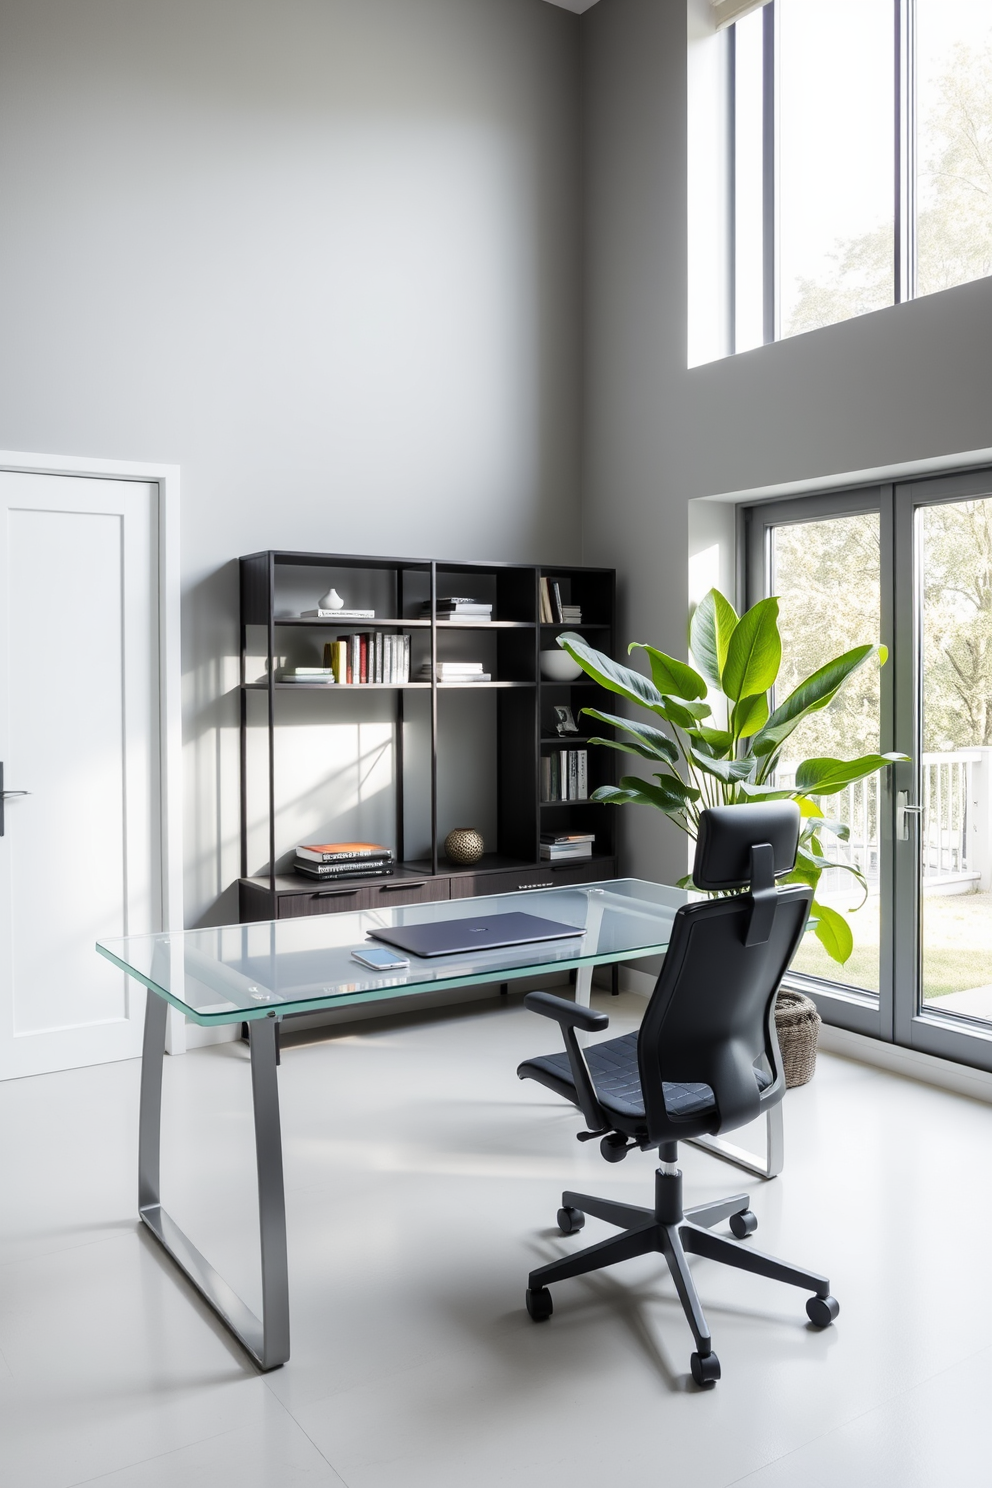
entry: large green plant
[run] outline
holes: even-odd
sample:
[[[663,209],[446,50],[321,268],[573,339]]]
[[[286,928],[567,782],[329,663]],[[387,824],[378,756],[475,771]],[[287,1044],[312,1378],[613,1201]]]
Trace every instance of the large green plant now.
[[[644,650],[650,663],[650,679],[595,650],[573,631],[557,637],[559,643],[593,680],[667,724],[670,733],[647,723],[585,707],[583,714],[618,729],[625,738],[592,738],[591,743],[629,753],[663,766],[649,780],[630,775],[622,777],[618,787],[603,786],[591,798],[601,803],[649,805],[659,809],[694,839],[701,810],[711,805],[744,803],[762,798],[795,798],[803,819],[796,868],[787,881],[806,882],[816,889],[824,869],[840,866],[852,875],[866,898],[868,888],[859,865],[836,862],[824,852],[824,837],[848,840],[849,828],[842,822],[826,815],[817,798],[832,795],[907,756],[896,754],[869,754],[855,759],[809,758],[798,766],[792,788],[773,781],[784,744],[805,717],[827,706],[852,675],[875,658],[881,666],[888,655],[884,646],[865,643],[818,668],[772,710],[768,696],[778,676],[782,652],[777,597],[763,599],[740,616],[721,593],[713,588],[695,609],[689,626],[689,648],[698,670],[648,645],[632,642],[627,651]],[[853,949],[852,933],[844,914],[814,899],[810,926],[832,959],[844,963]]]

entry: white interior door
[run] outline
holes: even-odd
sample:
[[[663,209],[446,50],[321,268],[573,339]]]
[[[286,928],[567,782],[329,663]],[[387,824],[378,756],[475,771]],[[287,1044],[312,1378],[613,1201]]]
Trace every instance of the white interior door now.
[[[0,1079],[136,1056],[140,1051],[144,992],[93,951],[96,938],[151,931],[162,927],[162,792],[159,753],[158,486],[148,482],[0,472],[0,566],[5,602],[0,608],[0,758],[5,792],[4,813],[0,847]]]

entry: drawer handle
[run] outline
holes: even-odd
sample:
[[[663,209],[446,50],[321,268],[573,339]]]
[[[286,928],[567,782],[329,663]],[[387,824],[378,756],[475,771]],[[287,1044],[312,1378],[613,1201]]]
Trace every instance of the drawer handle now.
[[[341,889],[321,891],[314,893],[312,897],[318,898],[331,897],[343,897],[356,895],[359,891],[356,887],[349,889]]]
[[[553,881],[548,881],[540,883],[526,883],[518,884],[518,889],[523,890],[540,889],[554,886]]]
[[[392,885],[386,884],[379,886],[379,892],[384,893],[395,892],[410,889],[419,889],[425,886],[422,883],[399,882]]]

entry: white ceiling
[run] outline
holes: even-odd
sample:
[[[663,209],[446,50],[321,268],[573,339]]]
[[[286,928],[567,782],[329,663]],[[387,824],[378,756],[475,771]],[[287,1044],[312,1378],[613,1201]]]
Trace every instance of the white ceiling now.
[[[548,3],[552,3],[576,13],[580,14],[592,7],[598,0],[548,0]]]

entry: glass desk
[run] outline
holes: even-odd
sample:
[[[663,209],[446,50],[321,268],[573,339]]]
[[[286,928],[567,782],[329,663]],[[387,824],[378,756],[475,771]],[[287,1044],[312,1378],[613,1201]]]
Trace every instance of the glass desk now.
[[[262,1369],[277,1368],[289,1358],[289,1303],[283,1167],[277,1080],[277,1023],[284,1015],[413,996],[435,989],[465,987],[576,970],[576,998],[588,1005],[593,968],[665,953],[675,912],[690,896],[685,891],[633,878],[575,887],[545,889],[451,901],[99,941],[96,950],[148,989],[142,1060],[139,1129],[139,1216]],[[162,1206],[160,1190],[161,1095],[167,1012],[170,1004],[201,1026],[249,1022],[261,1244],[262,1318],[257,1318],[188,1239]],[[422,960],[412,957],[409,970],[382,975],[353,961],[350,951],[366,946],[368,933],[376,928],[453,920],[513,911],[529,912],[583,929],[580,937]],[[751,1169],[771,1177],[771,1133],[768,1165]],[[734,1148],[717,1149],[733,1159]]]

